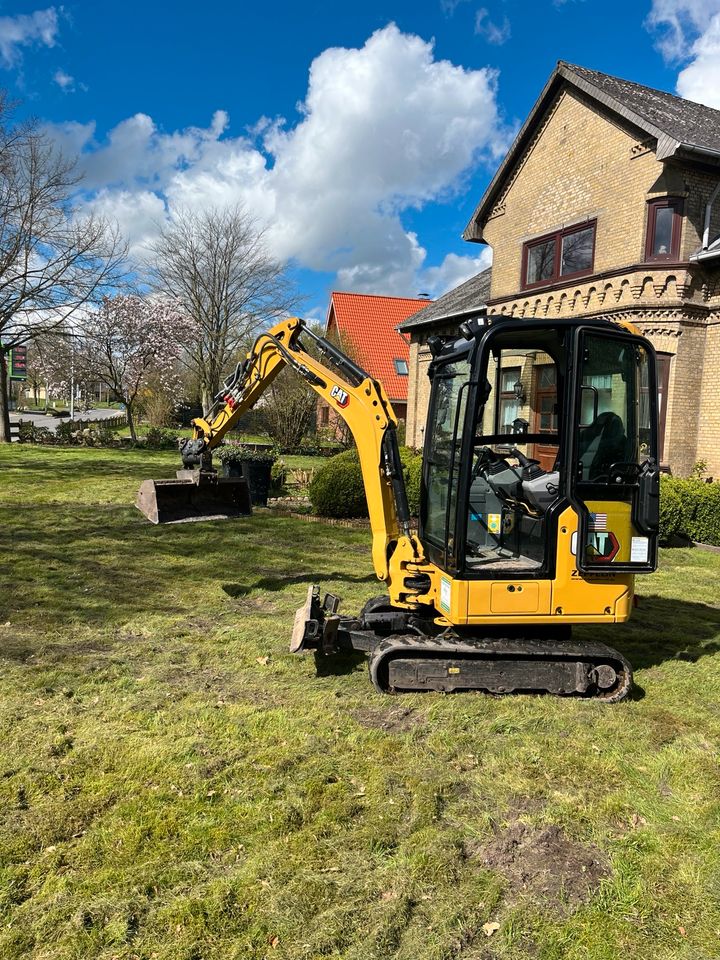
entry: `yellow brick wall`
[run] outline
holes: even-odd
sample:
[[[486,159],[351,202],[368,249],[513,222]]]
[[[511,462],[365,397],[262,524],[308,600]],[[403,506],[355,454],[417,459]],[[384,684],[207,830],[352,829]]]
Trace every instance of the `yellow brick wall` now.
[[[720,480],[720,311],[711,314],[705,331],[704,358],[701,383],[699,377],[695,385],[701,389],[696,459],[704,459],[707,463],[708,474]]]
[[[663,166],[649,149],[636,155],[637,139],[601,115],[572,92],[565,90],[549,113],[547,121],[498,202],[502,215],[491,217],[482,233],[494,252],[491,298],[507,296],[521,290],[522,244],[529,239],[586,219],[597,219],[594,273],[641,261],[644,256],[646,207],[649,192],[663,173]]]

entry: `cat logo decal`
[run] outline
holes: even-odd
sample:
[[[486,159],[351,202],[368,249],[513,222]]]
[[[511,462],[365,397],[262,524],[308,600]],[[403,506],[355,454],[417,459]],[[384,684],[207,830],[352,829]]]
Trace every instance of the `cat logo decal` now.
[[[340,408],[345,408],[349,403],[349,394],[336,385],[331,388],[330,395]]]

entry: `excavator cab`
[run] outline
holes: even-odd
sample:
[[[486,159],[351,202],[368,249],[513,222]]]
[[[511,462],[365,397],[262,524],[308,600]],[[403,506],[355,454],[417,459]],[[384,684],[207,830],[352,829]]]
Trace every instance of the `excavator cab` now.
[[[569,507],[580,520],[569,544],[579,572],[599,574],[650,572],[655,568],[658,515],[655,363],[652,345],[641,337],[607,323],[501,321],[491,326],[467,328],[465,338],[429,344],[434,354],[429,370],[432,386],[424,449],[424,476],[419,535],[429,559],[452,577],[467,580],[556,580],[560,519]]]

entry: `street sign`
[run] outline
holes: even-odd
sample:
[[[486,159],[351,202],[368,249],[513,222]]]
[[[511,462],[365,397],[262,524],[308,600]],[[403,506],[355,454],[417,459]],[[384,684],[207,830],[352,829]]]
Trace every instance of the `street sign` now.
[[[9,380],[22,381],[27,381],[27,348],[23,346],[12,348],[9,352]]]

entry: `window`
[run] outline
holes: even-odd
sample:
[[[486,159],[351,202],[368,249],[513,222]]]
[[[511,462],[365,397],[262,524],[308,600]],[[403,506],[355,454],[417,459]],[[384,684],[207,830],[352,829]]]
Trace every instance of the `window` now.
[[[512,434],[514,420],[520,416],[521,405],[515,389],[515,384],[520,381],[521,367],[513,367],[500,371],[500,389],[499,406],[498,427],[497,432],[503,434]]]
[[[408,376],[408,365],[407,361],[403,359],[395,358],[394,363],[396,374],[403,376]]]
[[[554,281],[564,277],[572,277],[590,272],[593,268],[596,223],[594,222],[558,231],[540,239],[527,242],[523,248],[523,268],[522,285],[526,288]]]
[[[666,353],[656,353],[657,369],[658,409],[659,430],[658,431],[658,453],[661,460],[664,458],[664,451],[665,431],[667,412],[667,403],[670,373],[671,355]]]
[[[682,212],[682,200],[678,198],[664,198],[648,202],[648,212],[645,257],[646,261],[657,260],[675,260],[679,259]]]

